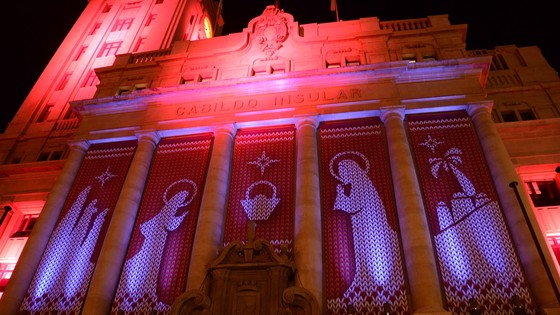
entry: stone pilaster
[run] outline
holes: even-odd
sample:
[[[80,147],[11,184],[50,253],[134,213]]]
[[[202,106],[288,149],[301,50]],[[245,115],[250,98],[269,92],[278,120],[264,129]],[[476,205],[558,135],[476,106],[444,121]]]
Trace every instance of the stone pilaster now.
[[[409,283],[410,287],[414,314],[451,314],[445,311],[442,296],[442,289],[438,280],[437,265],[433,248],[425,209],[412,155],[410,149],[403,122],[405,111],[404,107],[383,108],[381,118],[385,126],[387,141],[397,209]]]
[[[196,232],[195,234],[189,271],[187,282],[187,291],[193,289],[199,289],[203,282],[206,276],[206,265],[217,257],[218,249],[222,247],[221,243],[225,219],[225,212],[227,200],[229,179],[231,170],[231,162],[233,151],[233,146],[236,129],[233,125],[226,125],[216,130],[208,172],[203,194]]]
[[[56,224],[83,160],[89,146],[88,141],[77,141],[69,143],[69,154],[60,175],[49,194],[40,216],[26,244],[4,293],[0,301],[0,307],[1,313],[6,315],[17,314],[19,308],[23,300],[40,262],[41,258]]]
[[[492,103],[483,103],[481,104],[470,104],[467,110],[472,119],[474,125],[496,188],[497,193],[505,215],[506,221],[510,229],[513,241],[517,250],[534,298],[538,307],[549,313],[560,313],[560,306],[558,292],[558,273],[554,270],[550,271],[551,259],[549,251],[538,247],[537,243],[546,244],[543,235],[539,230],[533,213],[528,210],[524,213],[510,185],[513,181],[521,183],[512,163],[509,155],[503,143],[491,117]],[[530,203],[526,200],[527,196],[522,185],[518,185],[524,209],[530,209]],[[537,233],[531,233],[533,229],[537,229]]]
[[[137,134],[138,140],[138,146],[134,155],[130,168],[126,177],[110,223],[92,279],[84,305],[82,314],[109,314],[124,262],[130,239],[148,175],[155,149],[160,138],[156,132],[143,132]]]
[[[297,131],[297,150],[295,223],[294,253],[298,279],[303,287],[311,292],[321,305],[323,290],[323,271],[321,215],[320,186],[318,159],[318,150],[316,132],[318,121],[315,117],[300,118],[296,123]]]

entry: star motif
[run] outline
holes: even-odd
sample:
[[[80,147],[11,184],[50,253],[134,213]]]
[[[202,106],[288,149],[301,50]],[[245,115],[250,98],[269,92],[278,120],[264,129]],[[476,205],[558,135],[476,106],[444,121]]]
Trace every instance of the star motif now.
[[[101,182],[101,187],[103,187],[105,183],[109,180],[114,177],[117,177],[117,175],[113,174],[109,171],[109,166],[108,166],[106,171],[101,174],[101,175],[94,177]]]
[[[253,164],[261,168],[261,175],[265,174],[264,173],[265,168],[270,166],[270,164],[278,162],[280,162],[280,160],[270,159],[270,157],[266,156],[266,154],[264,150],[262,151],[262,155],[254,161],[248,162],[248,164]]]
[[[420,143],[420,145],[425,146],[431,149],[432,153],[434,153],[437,146],[441,144],[443,144],[443,142],[432,139],[431,135],[428,135],[428,137],[424,142]]]

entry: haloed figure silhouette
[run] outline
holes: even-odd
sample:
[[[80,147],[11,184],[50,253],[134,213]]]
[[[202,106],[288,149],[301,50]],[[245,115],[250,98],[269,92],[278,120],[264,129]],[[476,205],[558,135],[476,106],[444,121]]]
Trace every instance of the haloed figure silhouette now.
[[[331,174],[342,183],[337,184],[337,194],[333,210],[341,210],[351,215],[352,230],[355,258],[355,277],[343,296],[348,297],[353,293],[364,292],[368,294],[381,290],[392,291],[390,283],[391,279],[397,278],[393,258],[398,251],[397,238],[396,232],[390,227],[387,221],[386,213],[383,203],[368,174],[370,165],[368,160],[361,152],[347,151],[335,155],[331,160],[330,166]],[[356,159],[361,159],[365,167],[360,166]],[[334,171],[335,161],[338,173]],[[345,191],[344,186],[351,186]]]

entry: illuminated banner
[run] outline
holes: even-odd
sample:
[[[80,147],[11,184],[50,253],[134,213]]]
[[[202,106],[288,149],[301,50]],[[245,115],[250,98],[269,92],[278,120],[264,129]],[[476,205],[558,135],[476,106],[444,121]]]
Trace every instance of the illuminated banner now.
[[[417,165],[433,239],[437,252],[445,293],[450,310],[453,314],[466,313],[476,303],[486,314],[513,314],[513,300],[519,299],[519,304],[529,310],[534,312],[534,306],[527,288],[526,282],[508,232],[488,168],[471,121],[465,111],[457,112],[407,116],[411,144]]]
[[[294,213],[295,147],[295,130],[294,125],[282,127],[254,130],[239,130],[236,136],[230,189],[224,234],[224,246],[235,240],[246,240],[249,220],[256,223],[255,237],[267,239],[278,251],[283,244],[291,252],[294,229]]]
[[[136,141],[120,143],[95,144],[91,146],[86,155],[62,211],[21,307],[22,311],[47,314],[53,311],[66,314],[79,314],[96,264],[104,237],[136,147]]]
[[[384,134],[380,119],[373,119],[323,123],[319,128],[321,170],[322,178],[321,183],[324,253],[327,308],[328,314],[346,314],[353,308],[357,314],[378,314],[384,312],[395,314],[407,314],[408,310],[407,296],[392,184]]]
[[[204,183],[212,140],[211,134],[186,137],[161,139],[151,167],[141,203],[112,309],[113,315],[123,310],[125,314],[149,314],[154,311],[160,314],[169,313],[172,303],[185,289],[188,269]]]

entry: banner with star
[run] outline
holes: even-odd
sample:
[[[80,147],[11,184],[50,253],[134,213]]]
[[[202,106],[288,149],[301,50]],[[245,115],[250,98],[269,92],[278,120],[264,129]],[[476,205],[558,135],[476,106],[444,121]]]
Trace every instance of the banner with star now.
[[[68,314],[79,314],[91,279],[110,220],[137,145],[137,140],[116,143],[92,144],[86,154],[60,215],[55,229],[51,235],[45,251],[20,309],[35,314],[59,313]]]
[[[408,314],[408,303],[404,268],[391,175],[384,130],[380,118],[375,118],[324,122],[318,128],[320,150],[322,217],[326,310],[327,314],[348,314],[349,309],[358,314]]]
[[[514,312],[514,300],[518,300],[521,306],[533,314],[534,306],[519,260],[511,239],[486,161],[471,120],[465,111],[409,115],[406,117],[410,139],[410,143],[416,164],[440,269],[445,295],[450,311],[455,314],[466,314],[475,302],[485,314],[510,314]]]
[[[256,222],[255,237],[267,239],[278,251],[284,244],[291,253],[294,228],[294,197],[295,175],[295,129],[293,125],[274,128],[243,130],[238,130],[235,140],[232,171],[223,242],[225,246],[234,240],[246,240],[249,221]]]
[[[152,311],[168,313],[174,300],[183,292],[185,288],[194,237],[212,141],[212,134],[195,135],[160,139],[159,143],[153,160],[134,228],[112,308],[112,314],[118,314],[121,310],[127,314],[146,314]]]

